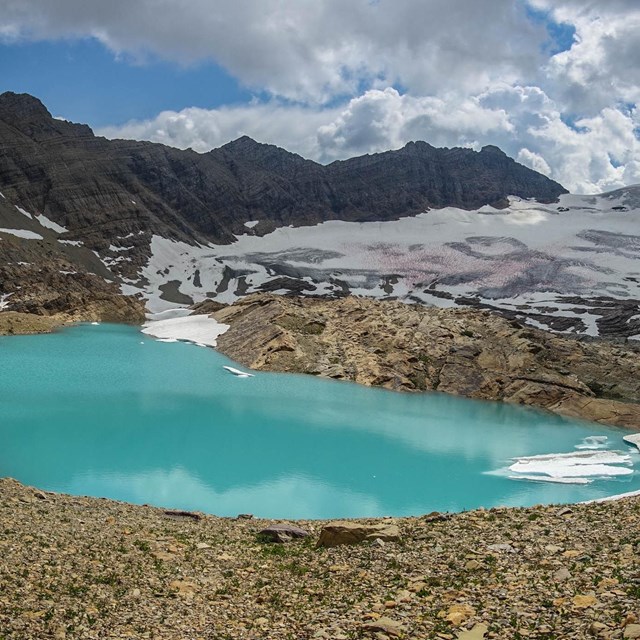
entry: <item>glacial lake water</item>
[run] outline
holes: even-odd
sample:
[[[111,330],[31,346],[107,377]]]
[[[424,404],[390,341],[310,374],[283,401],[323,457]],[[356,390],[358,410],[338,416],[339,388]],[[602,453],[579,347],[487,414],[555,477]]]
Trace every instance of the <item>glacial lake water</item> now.
[[[619,478],[595,478],[589,485],[557,484],[510,479],[507,469],[515,456],[576,451],[590,436],[607,436],[595,446],[629,452],[635,470],[640,457],[621,441],[626,431],[557,417],[550,414],[497,403],[473,401],[441,394],[403,394],[300,375],[258,373],[252,378],[237,378],[222,368],[233,362],[211,349],[183,343],[162,343],[140,333],[136,328],[107,324],[77,326],[54,334],[0,338],[0,474],[47,490],[233,516],[246,512],[273,518],[321,518],[420,514],[432,511],[457,511],[479,507],[575,502],[640,489],[638,472]]]

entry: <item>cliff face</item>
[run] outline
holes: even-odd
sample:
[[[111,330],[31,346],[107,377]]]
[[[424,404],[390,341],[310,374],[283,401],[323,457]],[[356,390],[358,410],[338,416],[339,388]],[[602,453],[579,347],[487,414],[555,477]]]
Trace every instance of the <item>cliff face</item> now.
[[[487,312],[468,309],[440,309],[350,297],[339,300],[252,295],[212,315],[232,327],[217,340],[219,350],[246,366],[257,369],[306,373],[405,391],[435,390],[482,399],[499,400],[544,408],[557,413],[603,423],[640,428],[640,347],[596,341],[585,342],[529,328]]]
[[[468,149],[437,149],[423,142],[410,143],[402,149],[323,166],[271,145],[260,144],[245,137],[206,154],[179,150],[152,143],[96,138],[89,127],[55,120],[37,98],[5,92],[0,97],[0,188],[7,197],[30,211],[39,211],[88,240],[88,245],[100,251],[107,239],[142,230],[183,240],[203,239],[229,243],[233,234],[245,230],[243,223],[260,217],[263,221],[258,233],[281,225],[308,225],[331,219],[352,220],[387,220],[418,213],[430,207],[456,206],[469,209],[502,202],[508,194],[550,202],[566,191],[560,185],[512,160],[495,147],[487,147],[478,153]]]

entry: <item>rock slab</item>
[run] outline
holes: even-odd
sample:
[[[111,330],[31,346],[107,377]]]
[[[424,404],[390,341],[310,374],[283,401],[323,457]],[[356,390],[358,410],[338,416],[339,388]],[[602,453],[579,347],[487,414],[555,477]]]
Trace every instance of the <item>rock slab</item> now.
[[[333,547],[343,545],[352,545],[360,543],[364,541],[373,541],[379,539],[385,541],[398,541],[400,538],[400,531],[397,525],[391,523],[367,524],[356,522],[335,522],[323,527],[316,547]]]
[[[278,543],[285,543],[290,541],[295,538],[304,538],[310,535],[309,532],[304,529],[292,525],[282,524],[275,524],[260,530],[259,535],[262,539]]]

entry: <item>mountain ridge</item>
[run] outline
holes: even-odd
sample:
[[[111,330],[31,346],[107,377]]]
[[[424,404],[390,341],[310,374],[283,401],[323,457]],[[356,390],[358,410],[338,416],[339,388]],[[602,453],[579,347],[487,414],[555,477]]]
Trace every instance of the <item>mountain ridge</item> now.
[[[438,149],[425,142],[410,142],[403,148],[322,165],[276,146],[258,143],[245,135],[203,155],[191,150],[181,150],[156,143],[127,140],[110,140],[94,135],[89,126],[54,119],[41,101],[30,95],[7,92],[0,95],[0,189],[15,202],[40,213],[84,236],[100,252],[99,228],[114,236],[145,230],[187,241],[231,242],[247,220],[262,220],[254,232],[262,234],[280,226],[302,226],[334,219],[347,221],[390,220],[419,213],[433,207],[456,206],[470,210],[488,204],[501,205],[510,195],[550,202],[566,191],[561,185],[522,165],[490,146],[479,152],[467,149]]]

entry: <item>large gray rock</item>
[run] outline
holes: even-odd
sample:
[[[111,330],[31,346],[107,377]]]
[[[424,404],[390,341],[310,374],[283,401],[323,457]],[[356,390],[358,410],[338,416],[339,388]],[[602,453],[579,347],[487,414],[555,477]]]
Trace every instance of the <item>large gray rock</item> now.
[[[310,535],[308,531],[296,526],[285,524],[274,524],[260,531],[258,535],[263,539],[273,542],[282,543],[288,542],[295,538],[303,538]]]
[[[361,626],[364,631],[375,632],[380,632],[388,636],[397,637],[401,637],[404,633],[404,627],[398,622],[384,616],[371,622],[366,623]]]
[[[400,531],[397,525],[392,523],[368,524],[343,521],[345,522],[334,522],[323,527],[317,545],[319,547],[332,547],[347,544],[345,545],[357,544],[364,541],[373,541],[377,539],[385,541],[396,541],[400,539]]]

